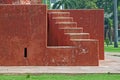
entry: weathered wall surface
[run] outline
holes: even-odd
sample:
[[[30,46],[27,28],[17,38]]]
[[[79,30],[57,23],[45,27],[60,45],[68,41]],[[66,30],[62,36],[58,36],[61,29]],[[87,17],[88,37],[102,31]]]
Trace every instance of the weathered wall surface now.
[[[47,37],[50,35],[47,35],[47,13],[46,6],[44,5],[0,5],[0,65],[3,66],[97,66],[99,62],[98,55],[98,42],[96,41],[90,42],[92,41],[80,41],[80,43],[75,42],[76,46],[47,46]]]
[[[89,41],[83,41],[75,43],[78,45],[75,47],[64,47],[66,46],[62,47],[63,46],[59,47],[61,46],[57,47],[48,47],[47,51],[46,52],[45,63],[46,65],[55,66],[98,66],[99,64],[98,48],[98,42],[96,41],[91,41],[93,42]],[[84,53],[83,49],[87,49],[85,50],[86,52]]]
[[[56,11],[61,12],[70,12],[70,16],[73,17],[75,23],[76,21],[77,23],[77,27],[83,27],[83,31],[89,33],[90,33],[90,37],[91,39],[95,39],[99,40],[99,59],[103,60],[104,58],[104,10],[49,10],[49,12],[58,12]],[[51,24],[48,26],[51,27]]]
[[[74,11],[69,12],[72,14],[70,15],[74,17],[74,22],[75,20],[78,24],[78,27],[83,27],[84,31],[85,32],[86,32],[90,33],[90,37],[94,39],[98,39],[99,41],[99,54],[100,52],[99,57],[100,59],[104,59],[104,11],[102,10],[84,10],[78,11],[80,10],[76,11],[78,10]]]
[[[12,0],[0,0],[0,4],[12,4]]]
[[[46,41],[46,20],[47,22],[46,13],[46,6],[44,5],[0,5],[0,65],[33,65],[37,65],[39,62],[39,65],[42,65],[43,61],[42,59],[43,59],[44,52],[47,44]],[[27,57],[25,57],[25,52],[26,54],[27,53]],[[26,47],[27,51],[27,52],[25,50]]]

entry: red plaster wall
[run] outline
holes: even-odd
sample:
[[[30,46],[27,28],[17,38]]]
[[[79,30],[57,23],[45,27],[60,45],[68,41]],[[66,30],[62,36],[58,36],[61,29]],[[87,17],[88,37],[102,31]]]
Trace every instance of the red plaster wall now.
[[[72,56],[74,56],[74,48],[69,46],[68,47],[66,46],[49,46],[48,48],[47,46],[45,61],[44,61],[46,66],[75,66],[75,63],[72,63]]]
[[[59,47],[55,46],[51,46],[47,47],[45,55],[45,57],[44,61],[46,66],[97,66],[99,65],[98,46],[98,41],[82,41],[78,42],[73,43],[77,45],[77,46],[74,47],[70,46],[72,47],[68,46],[57,46]],[[85,49],[86,49],[86,53],[84,53],[80,50]],[[94,51],[93,49],[94,47]]]
[[[73,43],[77,45],[77,49],[76,47],[74,54],[75,58],[74,57],[75,61],[75,64],[73,65],[80,66],[81,66],[82,63],[82,66],[90,65],[93,66],[99,65],[99,56],[98,51],[99,49],[98,48],[99,44],[98,46],[98,41],[96,40],[84,40],[79,42],[77,41]],[[81,51],[84,49],[86,51]]]
[[[47,27],[46,20],[47,22],[46,13],[46,6],[44,5],[0,5],[0,65],[43,65],[43,58],[45,49],[47,44],[46,41],[46,25]],[[24,56],[24,48],[27,48],[28,57],[26,59]]]
[[[89,33],[90,33],[90,38],[93,39],[98,39],[99,41],[99,59],[103,60],[104,58],[104,10],[49,10],[49,12],[58,12],[56,11],[61,12],[70,12],[70,16],[73,17],[74,21],[77,22],[78,27],[83,27],[83,31]],[[49,26],[51,26],[50,24]]]
[[[12,4],[12,1],[14,0],[0,0],[0,4]]]
[[[50,36],[48,35],[47,34],[47,15],[46,6],[44,5],[0,5],[0,65],[3,66],[46,66],[44,65],[51,66],[73,66],[78,65],[82,66],[82,65],[86,66],[90,66],[92,65],[97,66],[98,64],[98,54],[97,56],[98,50],[98,49],[94,47],[97,47],[97,42],[93,43],[94,44],[90,43],[82,42],[82,45],[86,47],[91,52],[89,52],[86,54],[84,54],[78,51],[77,53],[76,50],[79,47],[69,46],[47,46],[47,36]],[[24,57],[24,49],[27,48],[27,57]],[[95,48],[94,51],[91,49]],[[85,47],[81,47],[80,49],[81,49]],[[95,61],[92,63],[90,62]],[[81,54],[81,56],[78,55]],[[92,46],[89,45],[94,45]]]

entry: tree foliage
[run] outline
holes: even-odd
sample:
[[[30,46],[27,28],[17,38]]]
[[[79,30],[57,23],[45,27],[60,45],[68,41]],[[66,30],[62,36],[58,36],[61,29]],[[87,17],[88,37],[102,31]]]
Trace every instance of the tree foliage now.
[[[77,5],[77,9],[90,9],[97,8],[96,3],[97,0],[76,0],[78,7]]]
[[[106,13],[110,13],[113,12],[113,0],[97,0],[96,4],[98,8],[103,9],[104,9]]]
[[[94,3],[98,0],[91,0],[93,1],[89,0],[61,0],[57,1],[53,6],[53,9],[61,9],[59,8],[63,7],[63,9],[84,9],[82,8],[86,9],[97,8],[96,3]]]
[[[60,9],[62,7],[64,9],[75,9],[75,8],[77,5],[75,0],[60,0],[58,1],[54,4],[52,8],[55,9]]]

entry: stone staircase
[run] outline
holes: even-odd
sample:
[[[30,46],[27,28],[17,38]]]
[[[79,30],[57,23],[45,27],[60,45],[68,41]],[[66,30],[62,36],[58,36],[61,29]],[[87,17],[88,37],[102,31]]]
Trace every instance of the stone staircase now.
[[[83,28],[81,27],[76,27],[78,26],[76,22],[75,23],[72,17],[70,17],[70,13],[68,12],[49,12],[49,17],[48,21],[49,19],[49,25],[48,23],[49,28],[50,38],[49,37],[50,42],[48,42],[48,45],[51,46],[57,46],[61,45],[64,46],[69,45],[73,45],[73,42],[77,42],[76,41],[77,38],[77,41],[81,41],[82,38],[82,42],[84,38],[86,42],[86,40],[93,42],[91,41],[94,41],[92,40],[97,41],[93,39],[90,39],[90,35],[89,33],[85,33],[83,32]],[[51,36],[52,38],[54,39],[50,40]],[[55,42],[57,43],[53,44]],[[51,42],[52,40],[52,43]],[[64,43],[65,42],[67,43]]]
[[[99,61],[98,48],[98,40],[92,39],[90,39],[90,34],[88,33],[84,33],[84,31],[82,27],[78,27],[77,23],[75,22],[74,21],[72,17],[71,17],[69,12],[49,12],[48,15],[48,23],[49,21],[48,26],[48,46],[74,46],[75,48],[74,52],[77,57],[74,58],[76,58],[74,63],[76,64],[73,64],[78,66],[81,65],[85,66],[83,65],[98,65]],[[89,60],[89,59],[93,59],[94,60]]]

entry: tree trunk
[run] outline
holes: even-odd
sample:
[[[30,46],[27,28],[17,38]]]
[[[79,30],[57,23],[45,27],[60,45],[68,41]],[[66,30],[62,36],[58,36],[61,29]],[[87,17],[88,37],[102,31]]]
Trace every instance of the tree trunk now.
[[[110,44],[111,46],[112,44],[112,40],[113,42],[112,37],[112,27],[110,25],[109,29],[109,33],[110,37],[109,36]]]
[[[117,6],[117,0],[113,0],[114,2],[114,47],[117,48],[118,48],[118,19]]]

